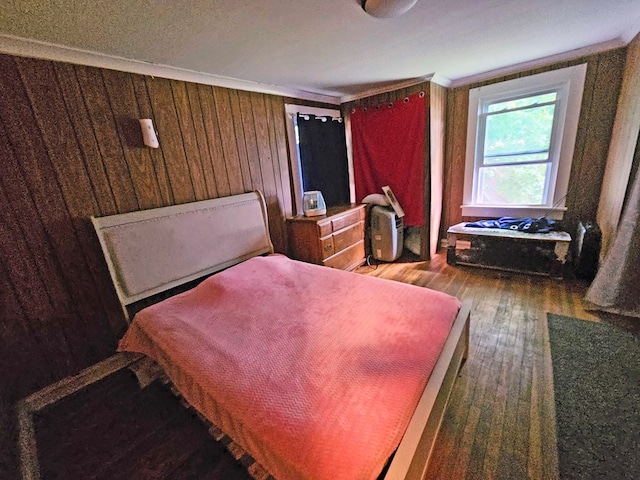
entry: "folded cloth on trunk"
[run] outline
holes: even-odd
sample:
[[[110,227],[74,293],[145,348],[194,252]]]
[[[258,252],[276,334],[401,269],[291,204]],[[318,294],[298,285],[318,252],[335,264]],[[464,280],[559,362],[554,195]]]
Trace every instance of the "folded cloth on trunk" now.
[[[466,223],[465,227],[480,228],[494,228],[514,230],[529,233],[548,233],[552,231],[560,231],[561,229],[558,222],[545,217],[535,218],[526,218],[502,217],[496,220],[482,220],[475,222]]]

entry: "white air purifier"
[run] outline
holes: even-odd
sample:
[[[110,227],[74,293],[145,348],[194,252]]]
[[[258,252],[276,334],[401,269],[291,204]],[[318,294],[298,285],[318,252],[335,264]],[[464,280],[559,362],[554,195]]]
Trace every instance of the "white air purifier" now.
[[[308,217],[313,216],[317,216],[326,214],[326,206],[325,201],[320,191],[307,191],[303,193],[303,209],[304,215]]]
[[[374,259],[383,261],[392,262],[398,259],[402,253],[403,245],[403,218],[398,216],[392,207],[376,206],[371,208],[370,217],[370,230],[372,254]]]

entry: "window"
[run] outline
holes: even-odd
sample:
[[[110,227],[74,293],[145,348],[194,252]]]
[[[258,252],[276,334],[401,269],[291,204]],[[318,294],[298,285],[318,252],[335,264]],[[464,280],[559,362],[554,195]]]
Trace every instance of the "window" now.
[[[484,217],[538,217],[547,214],[555,218],[561,218],[565,203],[576,135],[586,69],[584,65],[556,70],[470,90],[467,147],[463,211],[463,216]]]
[[[305,176],[304,168],[305,160],[314,160],[303,158],[305,151],[300,148],[300,142],[299,127],[297,121],[297,114],[311,117],[315,116],[319,122],[324,120],[325,122],[329,119],[342,121],[340,110],[319,108],[293,104],[285,104],[285,108],[287,116],[286,123],[290,154],[291,156],[291,170],[293,191],[295,200],[294,213],[303,215],[302,204],[303,192],[305,189],[322,190],[328,205],[330,192],[323,188],[312,185],[309,189],[308,175]],[[349,196],[348,201],[353,202],[354,198],[353,168],[350,156],[347,152],[347,180],[348,185],[344,188],[349,190],[344,194]],[[345,138],[347,145],[346,147],[348,152],[349,138]],[[315,172],[307,172],[307,174],[312,174]]]

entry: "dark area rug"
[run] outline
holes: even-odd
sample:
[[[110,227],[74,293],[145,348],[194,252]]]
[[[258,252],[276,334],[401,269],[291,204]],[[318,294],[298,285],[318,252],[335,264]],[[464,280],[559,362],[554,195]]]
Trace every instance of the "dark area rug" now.
[[[553,371],[558,440],[560,479],[631,479],[640,478],[640,342],[635,335],[615,326],[605,323],[596,323],[553,314],[547,314]]]

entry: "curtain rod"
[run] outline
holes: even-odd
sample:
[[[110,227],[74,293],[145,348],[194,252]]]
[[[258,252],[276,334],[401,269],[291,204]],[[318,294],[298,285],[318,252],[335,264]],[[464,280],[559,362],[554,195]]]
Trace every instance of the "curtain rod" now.
[[[341,117],[318,116],[317,116],[312,114],[300,114],[298,115],[306,120],[310,120],[310,117],[313,116],[318,120],[325,122],[329,119],[333,121],[338,121],[340,124],[343,120],[344,119]],[[294,118],[299,114],[293,113],[289,113],[286,115],[290,118]]]

